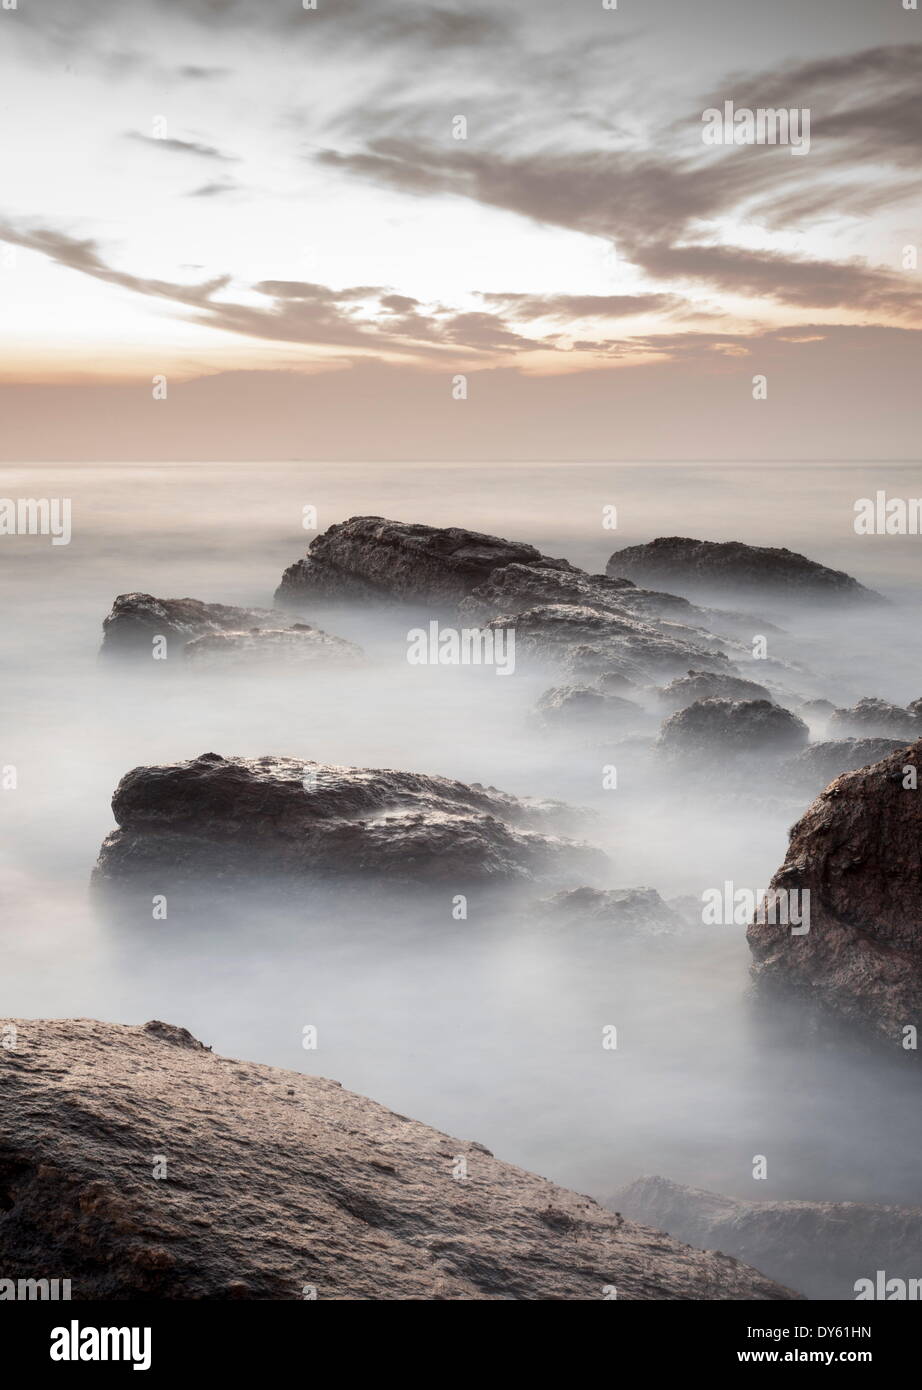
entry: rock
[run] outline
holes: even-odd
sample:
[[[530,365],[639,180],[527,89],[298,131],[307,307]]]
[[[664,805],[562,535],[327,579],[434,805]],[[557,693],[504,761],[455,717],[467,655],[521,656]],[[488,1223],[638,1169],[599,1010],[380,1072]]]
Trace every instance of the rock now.
[[[755,547],[739,542],[715,542],[681,537],[660,537],[648,543],[615,551],[607,564],[607,574],[611,577],[627,577],[639,583],[663,584],[684,594],[730,589],[740,592],[760,593],[777,598],[801,598],[816,602],[857,603],[883,603],[882,598],[845,573],[830,569],[786,548]]]
[[[714,698],[739,701],[764,700],[772,701],[768,690],[755,682],[725,673],[689,670],[685,676],[679,677],[657,692],[658,703],[665,708],[675,712],[699,701]]]
[[[241,608],[191,599],[159,599],[145,593],[128,593],[117,596],[110,613],[103,622],[102,654],[129,653],[150,656],[152,639],[157,636],[165,637],[169,643],[183,646],[193,639],[209,634],[280,626],[280,614],[269,610]]]
[[[766,700],[745,700],[705,699],[678,711],[663,724],[659,740],[659,748],[667,754],[692,761],[702,760],[714,765],[714,760],[729,756],[750,755],[757,756],[791,754],[807,744],[809,732],[805,723],[789,711]]]
[[[619,1300],[789,1300],[796,1295],[729,1257],[694,1250],[497,1158],[480,1144],[446,1135],[318,1077],[218,1056],[170,1025],[125,1026],[86,1020],[19,1021],[17,1047],[2,1052],[4,1123],[0,1148],[3,1212],[0,1222],[0,1270],[5,1279],[69,1278],[74,1300],[304,1300],[310,1294],[331,1301],[602,1300],[613,1287]],[[454,1177],[461,1158],[467,1162],[467,1181]]]
[[[907,739],[917,738],[922,732],[922,722],[912,707],[902,708],[880,699],[866,697],[858,701],[854,707],[849,709],[835,709],[828,719],[828,731],[841,737],[854,735],[863,736],[876,735]]]
[[[792,787],[815,796],[840,774],[878,761],[905,746],[905,742],[880,738],[854,738],[811,744],[783,766],[782,774]]]
[[[922,739],[874,764],[839,776],[814,802],[792,830],[786,860],[771,882],[771,889],[783,894],[810,893],[810,931],[797,937],[781,922],[757,921],[748,928],[754,980],[763,993],[774,989],[795,993],[900,1048],[905,1026],[922,1026],[922,789],[916,789],[922,744]],[[906,766],[916,770],[907,777]]]
[[[537,925],[561,928],[574,933],[574,945],[583,939],[587,931],[618,941],[641,937],[672,936],[683,931],[685,924],[679,915],[665,903],[657,891],[651,888],[599,890],[587,886],[573,890],[560,892],[540,901],[534,908],[534,919]]]
[[[597,611],[636,616],[653,625],[658,618],[665,618],[689,626],[709,627],[709,614],[678,595],[641,590],[629,580],[591,574],[557,561],[546,563],[542,558],[541,562],[532,564],[512,564],[495,570],[459,604],[459,616],[465,623],[478,624],[536,607],[563,604],[593,608]]]
[[[543,693],[537,703],[535,711],[538,722],[547,727],[575,728],[589,726],[608,729],[624,728],[645,722],[645,712],[636,702],[587,685],[567,685],[551,688]]]
[[[731,669],[727,658],[714,642],[714,650],[709,649],[706,634],[695,634],[700,644],[685,639],[685,629],[679,629],[676,636],[667,636],[634,618],[571,605],[551,605],[527,610],[513,616],[497,618],[485,625],[487,630],[515,629],[517,661],[521,656],[583,674],[615,673],[639,684],[650,683],[688,668],[690,663],[717,670]]]
[[[922,1208],[878,1205],[853,1202],[747,1201],[680,1185],[661,1177],[643,1177],[615,1194],[606,1204],[634,1220],[667,1231],[671,1236],[703,1249],[716,1249],[756,1265],[774,1278],[812,1299],[855,1300],[857,1280],[875,1277],[878,1268],[898,1277],[917,1277],[922,1235]]]
[[[251,667],[258,664],[311,665],[355,665],[363,660],[363,649],[352,643],[305,624],[294,624],[286,628],[256,628],[249,631],[228,631],[208,634],[188,641],[183,651],[183,658],[199,668]]]
[[[301,603],[311,600],[368,598],[414,600],[431,603],[455,604],[497,569],[512,564],[568,567],[567,562],[550,560],[532,546],[458,528],[440,528],[361,515],[330,527],[312,542],[307,557],[286,570],[275,596],[278,603]]]
[[[550,878],[571,882],[575,875],[596,877],[608,864],[601,851],[553,833],[562,823],[572,822],[575,813],[560,803],[518,799],[492,788],[408,772],[332,766],[288,758],[228,759],[212,752],[188,762],[134,769],[120,780],[111,808],[119,828],[103,842],[95,874],[96,882],[157,884],[168,874],[173,883],[202,878],[230,882],[269,874],[299,883],[312,877],[387,877],[388,881],[456,885]]]

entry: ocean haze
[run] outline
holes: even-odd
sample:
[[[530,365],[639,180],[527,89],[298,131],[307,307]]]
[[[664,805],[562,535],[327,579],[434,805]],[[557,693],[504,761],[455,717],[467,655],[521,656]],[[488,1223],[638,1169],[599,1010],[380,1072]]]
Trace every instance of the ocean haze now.
[[[717,927],[671,943],[611,950],[580,935],[542,936],[528,927],[538,886],[509,899],[472,900],[468,921],[453,920],[450,901],[410,894],[399,903],[371,894],[343,900],[316,889],[294,908],[267,889],[234,902],[171,900],[167,922],[153,921],[144,903],[122,913],[91,898],[88,881],[101,840],[114,827],[108,800],[127,769],[217,751],[439,773],[525,795],[558,796],[594,812],[587,835],[611,855],[611,887],[653,886],[665,897],[694,897],[726,880],[762,888],[784,857],[787,827],[803,807],[761,784],[740,790],[718,767],[709,787],[627,773],[617,794],[601,790],[601,756],[588,739],[549,736],[531,723],[531,709],[552,678],[521,663],[512,680],[473,668],[409,667],[405,632],[425,615],[322,608],[303,616],[364,646],[369,664],[358,671],[187,673],[170,661],[125,669],[97,659],[103,620],[116,594],[131,591],[268,607],[283,569],[301,555],[313,535],[301,529],[302,508],[315,505],[320,529],[355,513],[473,528],[521,540],[598,573],[614,549],[671,534],[789,547],[848,572],[893,600],[890,609],[832,617],[805,607],[784,615],[792,650],[842,705],[869,694],[904,703],[922,694],[918,646],[918,537],[856,537],[853,502],[882,488],[891,496],[922,495],[920,470],[898,465],[808,466],[343,466],[264,464],[8,467],[0,482],[3,496],[70,496],[74,535],[67,548],[35,536],[0,540],[3,605],[1,764],[17,767],[18,789],[0,794],[3,964],[0,1011],[5,1017],[87,1016],[133,1023],[157,1016],[184,1026],[223,1053],[319,1073],[561,1182],[602,1197],[645,1171],[751,1198],[753,1154],[768,1154],[770,1175],[755,1196],[922,1201],[915,1157],[922,1135],[911,1070],[845,1036],[819,1045],[796,1019],[764,1020],[750,997],[744,927]],[[619,1051],[602,1050],[602,1027],[619,1026]],[[303,1025],[319,1027],[319,1050],[302,1050]],[[603,506],[618,507],[618,530],[602,529]]]

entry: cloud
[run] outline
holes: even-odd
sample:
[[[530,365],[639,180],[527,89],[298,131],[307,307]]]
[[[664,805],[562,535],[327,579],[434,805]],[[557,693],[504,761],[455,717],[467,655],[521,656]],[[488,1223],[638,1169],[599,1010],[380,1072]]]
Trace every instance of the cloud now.
[[[237,157],[229,155],[210,145],[196,141],[190,141],[173,138],[160,138],[149,136],[139,132],[126,132],[126,138],[141,142],[145,145],[178,153],[195,155],[200,157],[229,162],[235,161]]]
[[[762,74],[737,75],[667,128],[664,154],[651,142],[613,148],[556,149],[545,137],[540,148],[509,153],[494,140],[487,149],[396,135],[369,138],[357,149],[326,148],[310,156],[327,167],[415,196],[455,195],[551,225],[611,240],[626,260],[659,280],[697,282],[736,294],[767,298],[798,308],[839,308],[898,316],[920,312],[919,292],[896,273],[853,259],[836,262],[779,251],[758,251],[725,243],[716,230],[729,219],[779,231],[836,215],[860,217],[904,202],[918,190],[907,170],[922,143],[922,117],[916,93],[922,76],[922,44],[879,47],[834,59],[794,64]],[[731,97],[749,107],[807,105],[812,111],[812,144],[808,157],[793,161],[784,147],[758,146],[706,149],[699,139],[702,111]]]

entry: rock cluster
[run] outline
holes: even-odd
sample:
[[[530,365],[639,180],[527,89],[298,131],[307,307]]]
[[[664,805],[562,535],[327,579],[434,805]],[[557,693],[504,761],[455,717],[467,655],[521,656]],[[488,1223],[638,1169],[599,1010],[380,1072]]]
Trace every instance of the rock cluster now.
[[[496,1159],[479,1143],[453,1138],[348,1091],[334,1081],[215,1055],[182,1028],[158,1022],[132,1027],[85,1020],[19,1021],[16,1048],[0,1052],[5,1118],[0,1143],[0,1271],[5,1279],[71,1279],[73,1300],[592,1300],[615,1296],[620,1300],[786,1300],[796,1295],[730,1257],[702,1252],[625,1219],[590,1200]]]
[[[922,700],[913,701],[906,709],[881,699],[866,697],[858,701],[854,707],[836,709],[829,715],[828,732],[838,737],[857,736],[875,736],[909,739],[918,738],[922,732]]]

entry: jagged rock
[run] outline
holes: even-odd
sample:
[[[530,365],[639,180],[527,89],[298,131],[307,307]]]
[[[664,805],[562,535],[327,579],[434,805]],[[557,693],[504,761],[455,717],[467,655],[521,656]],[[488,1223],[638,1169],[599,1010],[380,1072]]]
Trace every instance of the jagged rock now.
[[[173,881],[202,878],[230,881],[255,875],[275,875],[298,882],[308,876],[386,876],[389,881],[457,885],[547,877],[572,881],[575,875],[595,877],[605,869],[605,856],[591,846],[555,835],[554,828],[573,821],[574,813],[560,803],[517,799],[493,788],[401,771],[340,767],[287,758],[228,759],[212,752],[188,762],[134,769],[121,779],[111,805],[119,828],[103,842],[95,875],[97,882],[154,882],[168,872]]]
[[[783,766],[782,774],[792,787],[815,796],[840,774],[879,761],[906,744],[897,740],[878,738],[853,738],[811,744]]]
[[[524,611],[513,616],[497,618],[485,625],[487,630],[515,629],[517,654],[572,670],[574,674],[612,672],[638,683],[649,683],[687,668],[690,662],[717,670],[731,669],[727,658],[721,651],[708,649],[706,634],[694,634],[702,640],[700,646],[684,639],[684,629],[677,630],[680,635],[669,636],[633,618],[571,605],[549,605]]]
[[[232,631],[213,633],[192,639],[183,649],[183,658],[198,667],[219,668],[238,666],[251,667],[260,663],[292,665],[353,665],[363,660],[362,648],[350,642],[305,624],[294,624],[287,628],[256,628],[249,631]]]
[[[275,596],[278,603],[299,603],[315,599],[350,599],[371,597],[455,604],[488,577],[493,570],[512,564],[569,567],[566,561],[547,558],[532,546],[458,528],[440,528],[361,515],[330,527],[312,542],[307,556],[286,570]]]
[[[878,1269],[905,1279],[919,1276],[919,1251],[922,1246],[922,1208],[878,1205],[853,1202],[746,1201],[681,1185],[660,1177],[643,1177],[618,1192],[605,1204],[636,1221],[667,1231],[671,1236],[703,1249],[719,1250],[758,1266],[773,1277],[813,1299],[855,1300],[857,1280],[869,1278],[874,1282]]]
[[[795,752],[807,743],[809,732],[805,723],[789,711],[766,700],[739,701],[719,699],[705,699],[680,710],[663,723],[659,741],[659,748],[670,755],[685,759],[713,761],[716,757],[740,755],[778,755]]]
[[[671,936],[683,931],[685,923],[653,888],[598,890],[587,886],[558,893],[540,901],[535,908],[534,915],[536,924],[577,931],[576,942],[588,930],[617,941],[641,937]]]
[[[156,636],[166,637],[168,642],[181,646],[196,638],[209,634],[264,628],[277,628],[286,622],[283,616],[270,610],[241,608],[191,599],[160,599],[145,593],[128,593],[117,596],[110,613],[103,622],[103,654],[140,652],[150,657],[152,639]]]
[[[663,584],[682,593],[713,592],[718,589],[762,593],[768,596],[851,603],[884,602],[882,598],[845,573],[833,570],[785,548],[754,547],[740,542],[714,542],[681,537],[661,537],[645,544],[626,548],[613,554],[607,565],[608,576],[630,578],[639,583]]]
[[[536,704],[535,712],[538,722],[548,727],[575,728],[589,726],[609,729],[630,727],[645,720],[644,710],[635,702],[590,686],[580,685],[567,685],[551,688],[543,693]]]
[[[866,697],[858,701],[854,707],[846,709],[837,709],[830,715],[828,724],[829,732],[842,736],[866,736],[875,735],[909,739],[917,737],[922,733],[922,721],[917,716],[913,707],[903,708],[880,699]]]
[[[160,1023],[131,1027],[86,1020],[29,1021],[19,1021],[16,1048],[2,1051],[4,1122],[0,1145],[0,1270],[5,1279],[71,1279],[73,1300],[304,1300],[312,1290],[318,1300],[603,1300],[614,1287],[618,1300],[788,1300],[796,1295],[731,1258],[698,1251],[629,1221],[590,1200],[495,1158],[479,1143],[450,1137],[321,1078],[214,1055],[183,1030]],[[459,1158],[466,1160],[467,1181],[456,1180]]]
[[[675,712],[699,701],[715,698],[730,700],[771,700],[770,692],[764,687],[752,681],[725,673],[707,672],[689,670],[687,674],[674,680],[657,692],[658,703],[665,708]]]
[[[922,1025],[922,791],[912,783],[917,781],[922,745],[922,739],[873,765],[840,775],[814,802],[792,830],[786,861],[772,880],[771,889],[783,894],[810,893],[810,932],[795,937],[781,921],[756,921],[748,930],[755,982],[764,992],[774,988],[797,992],[851,1023],[857,1023],[900,1047],[905,1027]]]

